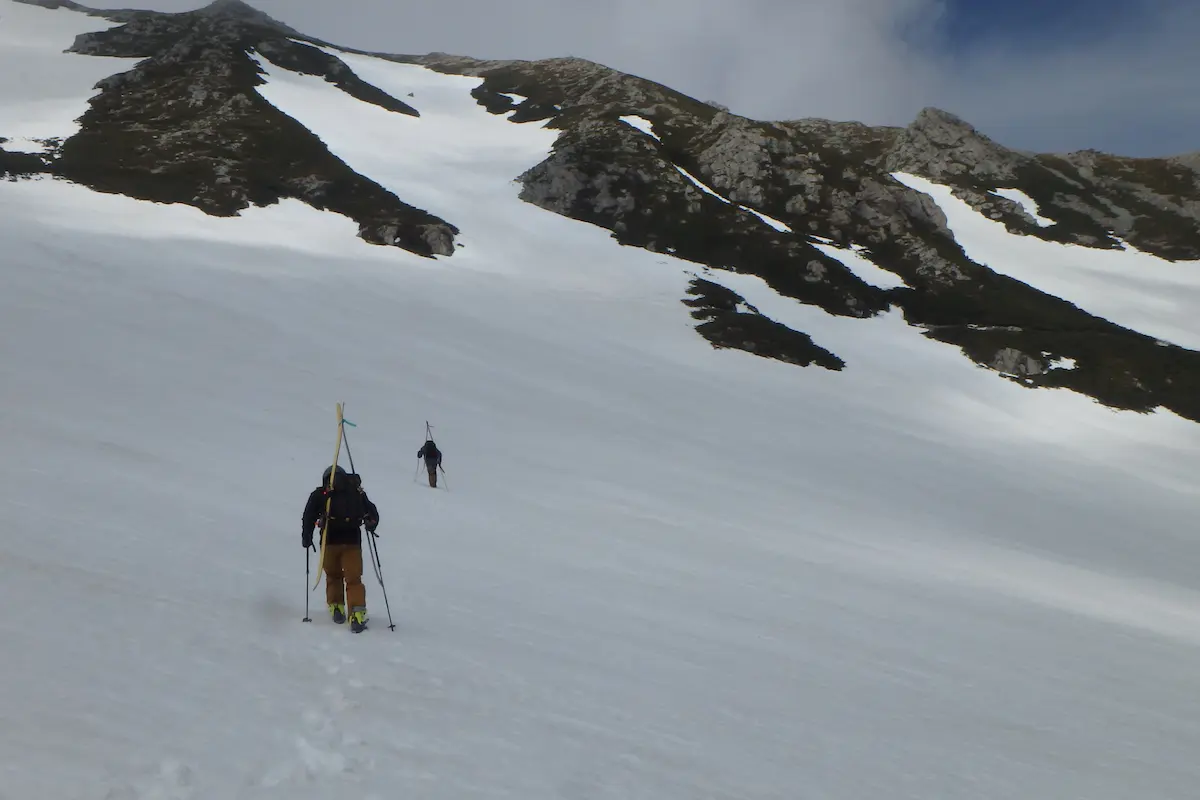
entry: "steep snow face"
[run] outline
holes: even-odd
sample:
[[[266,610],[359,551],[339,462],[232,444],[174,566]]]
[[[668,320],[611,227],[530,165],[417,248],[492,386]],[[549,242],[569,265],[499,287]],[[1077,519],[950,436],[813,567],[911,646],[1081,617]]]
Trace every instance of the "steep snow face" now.
[[[1108,251],[1049,242],[1030,236],[1011,236],[1003,224],[983,216],[953,194],[951,188],[914,175],[898,173],[893,176],[909,187],[933,197],[946,215],[949,227],[970,258],[998,272],[1071,302],[1085,310],[1117,324],[1190,349],[1200,349],[1200,262],[1173,263],[1127,246],[1124,251]]]
[[[78,130],[77,120],[87,109],[87,98],[95,93],[93,88],[99,80],[130,68],[134,62],[127,59],[90,57],[64,52],[79,34],[108,29],[116,24],[64,9],[52,10],[17,3],[12,0],[0,0],[0,138],[9,139],[0,146],[11,152],[41,153],[47,149],[46,140],[67,138]]]
[[[706,345],[680,302],[694,265],[616,244],[606,232],[520,203],[513,177],[546,156],[554,132],[489,116],[468,97],[474,81],[359,57],[354,70],[420,109],[420,119],[357,105],[323,82],[269,68],[264,95],[309,125],[354,167],[462,227],[465,249],[437,261],[360,242],[351,221],[292,202],[217,221],[187,207],[149,205],[48,180],[0,184],[0,410],[0,508],[6,509],[0,635],[9,658],[0,688],[3,787],[16,797],[464,798],[781,798],[803,793],[843,798],[1183,798],[1200,779],[1200,593],[1195,572],[1200,428],[1171,415],[1116,414],[1069,392],[1027,391],[975,367],[890,314],[860,322],[783,301],[755,277],[710,272],[762,310],[828,341],[849,363],[844,373],[805,370]],[[306,626],[300,510],[331,456],[335,401],[346,400],[354,460],[383,516],[379,549],[396,631],[390,632],[379,586],[367,577],[373,629],[357,637],[327,621],[318,591]],[[449,490],[422,487],[413,472],[427,419],[445,454]]]

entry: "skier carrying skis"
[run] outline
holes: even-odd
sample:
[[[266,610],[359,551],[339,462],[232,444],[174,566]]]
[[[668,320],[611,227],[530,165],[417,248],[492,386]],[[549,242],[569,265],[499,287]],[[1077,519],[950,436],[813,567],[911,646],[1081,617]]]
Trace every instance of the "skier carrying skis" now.
[[[320,524],[324,540],[323,568],[325,573],[327,602],[334,623],[342,624],[347,620],[346,607],[349,603],[351,628],[357,633],[364,629],[367,618],[365,586],[362,581],[363,565],[361,526],[365,526],[370,535],[374,535],[379,521],[379,511],[362,488],[360,475],[348,473],[339,466],[326,468],[321,485],[310,493],[303,515],[302,545],[306,548],[316,548],[313,541],[313,529]],[[330,478],[331,471],[334,475],[331,489]],[[324,517],[328,501],[328,518]]]
[[[424,444],[417,454],[418,459],[424,458],[430,487],[437,488],[437,471],[442,462],[442,454],[438,449],[434,442],[430,437]]]

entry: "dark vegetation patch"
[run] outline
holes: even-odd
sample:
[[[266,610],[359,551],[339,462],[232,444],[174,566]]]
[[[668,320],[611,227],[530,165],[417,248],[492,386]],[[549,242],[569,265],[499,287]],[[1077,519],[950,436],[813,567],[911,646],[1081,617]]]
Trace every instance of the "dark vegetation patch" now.
[[[1142,158],[1125,158],[1099,153],[1075,154],[1075,159],[1082,162],[1093,177],[1092,191],[1110,207],[1115,206],[1133,216],[1129,230],[1121,230],[1120,220],[1113,225],[1129,242],[1140,249],[1171,260],[1200,260],[1200,175],[1186,166],[1166,159]]]
[[[800,366],[817,365],[837,372],[845,368],[845,362],[834,354],[816,344],[809,335],[794,330],[763,315],[747,304],[741,296],[725,287],[707,280],[696,278],[691,281],[688,292],[690,297],[682,302],[693,309],[690,314],[699,321],[697,331],[717,349],[737,349],[762,357]]]
[[[931,328],[927,335],[938,340],[957,345],[975,362],[1007,374],[1021,384],[1031,387],[1064,388],[1087,395],[1112,408],[1146,412],[1162,407],[1192,421],[1200,421],[1200,353],[1138,335],[1112,324],[1085,330],[1044,330],[1014,327],[951,326]],[[1076,361],[1073,369],[1051,368],[1051,363],[1064,358]],[[1013,362],[1026,366],[1011,372]]]
[[[4,149],[3,145],[7,140],[0,138],[0,179],[10,180],[46,172],[49,168],[49,159],[43,155],[19,152],[10,152]]]

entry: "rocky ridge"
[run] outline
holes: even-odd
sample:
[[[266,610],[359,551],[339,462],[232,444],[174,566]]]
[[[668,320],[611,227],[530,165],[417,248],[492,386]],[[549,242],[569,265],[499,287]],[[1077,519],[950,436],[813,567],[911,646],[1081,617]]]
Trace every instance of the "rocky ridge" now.
[[[766,122],[739,117],[646,80],[574,58],[534,62],[496,62],[433,54],[405,59],[444,71],[482,77],[477,99],[495,113],[514,112],[514,118],[544,119],[564,132],[549,159],[523,175],[524,199],[559,213],[609,228],[621,242],[669,252],[707,266],[757,274],[782,293],[840,315],[867,316],[893,305],[930,337],[956,345],[978,364],[1030,387],[1060,387],[1082,392],[1114,407],[1146,411],[1162,406],[1200,421],[1200,354],[1121,327],[970,260],[956,242],[935,202],[892,178],[893,172],[909,172],[952,186],[957,195],[1016,234],[1098,248],[1118,248],[1123,241],[1167,259],[1200,259],[1198,158],[1132,159],[1087,154],[1033,155],[1008,150],[948,112],[927,108],[905,129],[812,119]],[[882,290],[866,285],[812,247],[812,237],[824,237],[842,246],[859,245],[874,263],[899,275],[909,288]],[[701,329],[715,345],[761,352],[772,349],[737,325]],[[786,223],[794,233],[780,233],[678,178],[681,166],[730,201]],[[1015,202],[990,192],[1002,188],[1019,189],[1034,199],[1053,224],[1043,227]],[[727,299],[704,306],[707,322],[732,313]],[[820,364],[817,351],[801,346],[785,361]],[[653,138],[620,120],[631,114],[652,122]],[[1074,370],[1055,369],[1064,359],[1075,363]],[[528,98],[514,104],[509,93]]]

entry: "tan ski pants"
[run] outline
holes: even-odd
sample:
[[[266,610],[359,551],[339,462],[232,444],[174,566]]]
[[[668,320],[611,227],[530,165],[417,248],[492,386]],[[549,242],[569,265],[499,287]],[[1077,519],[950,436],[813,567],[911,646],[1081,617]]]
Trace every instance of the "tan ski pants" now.
[[[350,610],[366,607],[366,598],[365,587],[362,581],[363,561],[361,545],[328,544],[325,551],[324,566],[326,585],[327,604],[345,604]]]

